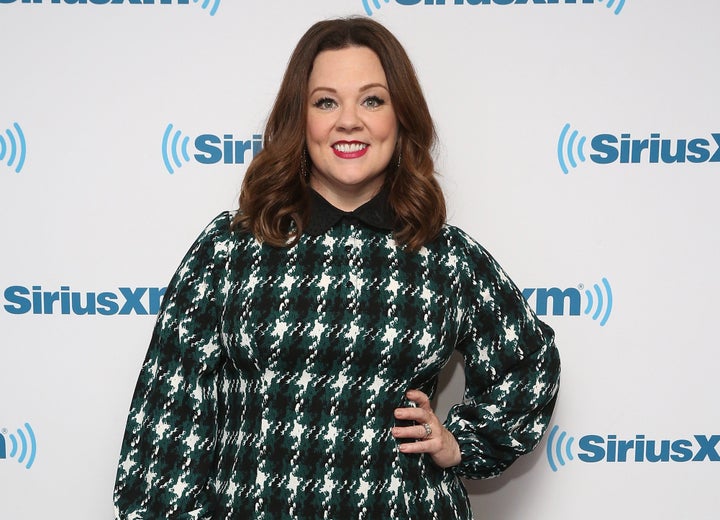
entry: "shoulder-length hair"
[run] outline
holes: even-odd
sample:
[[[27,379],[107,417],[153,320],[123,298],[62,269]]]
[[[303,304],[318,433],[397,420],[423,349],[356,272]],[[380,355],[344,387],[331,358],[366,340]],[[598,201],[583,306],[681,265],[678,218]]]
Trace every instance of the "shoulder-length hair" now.
[[[417,250],[434,238],[445,223],[446,211],[443,193],[435,177],[434,164],[431,153],[436,141],[435,128],[413,66],[405,50],[392,33],[379,23],[362,16],[321,21],[315,24],[302,36],[293,52],[267,123],[263,141],[263,148],[251,162],[244,178],[239,199],[240,210],[233,222],[233,228],[251,232],[259,240],[278,247],[290,245],[300,237],[309,220],[309,183],[305,134],[306,130],[308,82],[316,56],[323,51],[341,49],[353,46],[367,47],[377,54],[385,73],[392,104],[398,121],[398,142],[387,168],[385,182],[389,188],[389,203],[396,216],[394,239],[410,250]]]

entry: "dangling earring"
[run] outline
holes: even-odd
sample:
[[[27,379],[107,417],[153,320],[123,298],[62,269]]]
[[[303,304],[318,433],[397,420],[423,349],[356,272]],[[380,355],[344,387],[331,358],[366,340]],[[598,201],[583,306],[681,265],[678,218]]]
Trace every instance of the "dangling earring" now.
[[[300,173],[303,180],[307,182],[309,181],[309,171],[307,162],[308,151],[305,149],[302,154],[301,161],[301,169]]]
[[[400,151],[398,155],[397,166],[397,170],[400,170],[402,158],[402,154]]]

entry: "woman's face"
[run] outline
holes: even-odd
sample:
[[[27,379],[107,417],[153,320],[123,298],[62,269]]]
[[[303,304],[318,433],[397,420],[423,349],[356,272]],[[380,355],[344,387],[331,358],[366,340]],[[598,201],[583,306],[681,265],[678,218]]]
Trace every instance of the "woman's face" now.
[[[348,211],[354,209],[371,199],[380,189],[383,183],[385,170],[395,149],[398,133],[397,119],[391,101],[384,70],[377,55],[367,47],[349,47],[344,49],[324,51],[316,56],[309,79],[307,103],[306,141],[311,161],[310,183],[313,188],[336,207]]]

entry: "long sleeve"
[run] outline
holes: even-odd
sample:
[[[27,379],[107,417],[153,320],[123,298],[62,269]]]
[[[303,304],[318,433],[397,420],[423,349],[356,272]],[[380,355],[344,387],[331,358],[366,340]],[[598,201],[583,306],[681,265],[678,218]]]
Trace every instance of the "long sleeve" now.
[[[225,213],[213,221],[191,247],[167,288],[148,351],[137,382],[126,427],[114,493],[115,512],[117,520],[208,519],[212,516],[209,476],[215,463],[214,454],[217,435],[216,416],[219,366],[223,358],[220,331],[222,276],[227,259],[227,244],[221,237],[229,235],[229,218]]]
[[[458,255],[463,261],[465,305],[457,348],[464,356],[466,381],[463,401],[450,410],[445,424],[459,442],[462,458],[461,463],[453,469],[458,475],[469,478],[485,478],[498,475],[520,456],[532,450],[540,440],[550,421],[559,384],[560,363],[552,329],[537,318],[517,288],[491,256],[480,246],[465,236]]]

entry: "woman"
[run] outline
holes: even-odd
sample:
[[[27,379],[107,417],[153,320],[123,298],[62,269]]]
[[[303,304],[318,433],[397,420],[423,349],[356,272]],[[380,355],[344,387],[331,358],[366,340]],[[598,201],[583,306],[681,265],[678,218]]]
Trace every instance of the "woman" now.
[[[353,18],[318,22],[302,37],[292,56],[266,128],[264,148],[249,167],[241,190],[239,213],[219,215],[195,242],[169,285],[131,407],[115,489],[116,513],[122,519],[268,519],[291,518],[314,519],[470,519],[469,503],[459,477],[493,477],[537,444],[550,418],[558,385],[559,363],[551,329],[536,318],[517,289],[487,252],[458,229],[445,224],[445,206],[429,154],[436,134],[412,66],[401,45],[384,27],[366,18]],[[440,370],[457,348],[465,356],[466,388],[463,402],[453,407],[443,425],[429,405]]]

